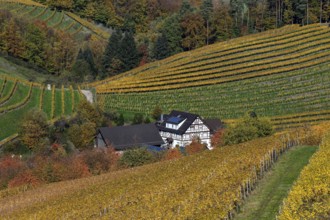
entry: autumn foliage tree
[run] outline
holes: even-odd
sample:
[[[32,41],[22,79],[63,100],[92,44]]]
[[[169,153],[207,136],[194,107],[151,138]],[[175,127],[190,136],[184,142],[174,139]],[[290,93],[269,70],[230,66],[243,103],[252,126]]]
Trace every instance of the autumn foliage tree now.
[[[177,148],[173,148],[175,149],[171,149],[167,150],[167,151],[164,156],[164,160],[168,160],[177,159],[183,157],[183,156],[179,149]]]
[[[18,187],[23,186],[29,186],[34,187],[39,185],[42,184],[42,181],[38,179],[34,173],[30,170],[26,170],[26,171],[20,173],[12,179],[10,180],[8,184],[8,188]]]
[[[211,143],[212,147],[222,146],[224,143],[224,131],[225,133],[224,129],[220,129],[218,130],[212,135],[211,139]]]
[[[186,50],[191,50],[205,45],[206,35],[206,29],[204,25],[204,21],[202,16],[199,14],[192,13],[188,13],[183,17],[181,21],[181,25],[183,32],[182,47]]]
[[[83,162],[87,165],[89,172],[95,175],[111,171],[116,170],[119,158],[118,154],[115,151],[111,146],[110,146],[105,149],[96,149],[85,151],[80,157]]]
[[[24,17],[18,17],[12,14],[8,11],[0,10],[0,48],[1,52],[6,53],[11,56],[22,59],[36,66],[44,69],[50,73],[60,75],[65,70],[70,70],[75,60],[78,49],[76,41],[70,34],[47,27],[46,23],[38,20],[36,21],[25,20]]]
[[[69,138],[76,148],[82,150],[91,147],[93,143],[97,127],[101,126],[104,121],[103,113],[99,107],[90,103],[86,100],[82,100],[77,107],[77,122],[74,124],[72,124],[68,131]]]
[[[195,139],[189,144],[189,145],[185,147],[186,151],[188,155],[191,155],[202,152],[203,151],[206,149],[206,146],[199,141],[201,140]]]
[[[20,132],[20,138],[23,143],[30,149],[34,151],[42,150],[42,148],[46,146],[47,139],[49,126],[47,121],[47,117],[45,113],[38,109],[31,109],[25,116],[21,125]]]
[[[235,124],[230,127],[226,129],[224,136],[224,143],[227,144],[236,144],[244,142],[251,140],[255,138],[268,136],[272,134],[273,132],[272,124],[270,120],[266,118],[260,118],[253,112],[249,112],[251,113],[248,113],[241,119]]]
[[[13,157],[7,156],[8,157],[1,158],[0,161],[0,189],[6,188],[10,180],[17,176],[20,173],[26,169],[26,167],[24,163],[18,158],[17,157]]]

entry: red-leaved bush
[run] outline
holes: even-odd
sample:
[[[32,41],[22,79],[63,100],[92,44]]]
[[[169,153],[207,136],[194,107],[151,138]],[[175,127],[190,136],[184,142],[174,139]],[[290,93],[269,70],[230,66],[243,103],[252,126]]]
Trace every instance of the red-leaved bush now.
[[[211,145],[214,147],[223,146],[224,144],[223,135],[224,137],[224,129],[220,129],[218,130],[212,135],[211,140]]]
[[[26,169],[26,165],[20,159],[16,157],[12,157],[8,156],[0,160],[0,189],[8,187],[7,186],[9,181],[15,177]]]
[[[173,148],[175,149],[170,149],[166,152],[164,156],[164,160],[170,160],[180,158],[183,156],[178,148]]]
[[[117,166],[119,157],[118,155],[112,147],[108,147],[110,148],[102,149],[95,149],[87,151],[84,151],[82,155],[81,154],[81,158],[88,167],[90,172],[95,175],[118,169],[117,168]]]
[[[198,153],[204,151],[206,148],[206,146],[198,141],[195,141],[195,140],[189,145],[185,147],[187,148],[185,148],[188,155],[190,155]]]
[[[21,173],[20,173],[15,177],[11,180],[9,181],[8,186],[9,188],[23,186],[23,185],[32,186],[32,187],[40,185],[42,182],[33,174],[31,170],[28,170]]]

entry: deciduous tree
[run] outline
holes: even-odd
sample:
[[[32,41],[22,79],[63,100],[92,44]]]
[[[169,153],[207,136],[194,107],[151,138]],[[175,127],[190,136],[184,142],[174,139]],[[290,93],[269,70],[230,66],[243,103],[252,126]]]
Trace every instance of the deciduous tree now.
[[[48,135],[49,131],[49,126],[47,121],[47,117],[45,113],[38,109],[31,109],[25,116],[20,129],[20,138],[23,143],[32,150],[35,151],[42,150],[42,148],[46,147],[46,139]]]

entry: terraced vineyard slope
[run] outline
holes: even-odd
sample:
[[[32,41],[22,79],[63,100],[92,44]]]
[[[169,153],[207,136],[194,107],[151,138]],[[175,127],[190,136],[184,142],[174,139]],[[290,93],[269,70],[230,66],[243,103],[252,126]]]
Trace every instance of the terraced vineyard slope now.
[[[10,10],[9,11],[20,16],[25,17],[30,20],[39,20],[44,21],[47,25],[49,27],[62,30],[72,35],[78,39],[84,39],[87,35],[91,34],[93,39],[94,38],[107,40],[110,35],[107,31],[87,21],[72,13],[63,11],[58,11],[54,9],[50,8],[38,3],[31,1],[0,1],[0,9]]]
[[[67,116],[72,114],[74,110],[74,106],[76,106],[80,100],[81,96],[78,90],[74,90],[71,88],[54,88],[54,90],[47,90],[45,86],[37,83],[28,82],[21,79],[14,78],[4,75],[0,75],[0,141],[18,132],[19,126],[26,112],[33,108],[40,108],[45,112],[50,120],[58,118],[62,116]]]
[[[197,113],[205,117],[218,117],[224,119],[234,119],[240,117],[246,112],[252,110],[256,111],[259,115],[271,117],[278,127],[285,127],[296,126],[309,122],[313,123],[330,118],[330,28],[324,25],[316,24],[302,27],[296,25],[286,26],[282,28],[235,39],[228,41],[208,46],[192,51],[181,53],[163,60],[154,62],[108,79],[87,85],[96,88],[99,103],[107,110],[113,109],[126,112],[135,112],[150,113],[158,104],[165,112],[175,109]]]
[[[277,155],[282,152],[287,144],[288,139],[284,139],[280,136],[273,136],[237,145],[220,148],[214,150],[172,161],[166,161],[150,165],[89,178],[52,184],[33,190],[17,194],[9,190],[0,193],[0,218],[19,219],[27,219],[31,218],[44,219],[64,218],[69,219],[93,219],[98,218],[113,219],[223,219],[228,216],[250,191],[256,179],[264,174],[264,168],[269,167]]]

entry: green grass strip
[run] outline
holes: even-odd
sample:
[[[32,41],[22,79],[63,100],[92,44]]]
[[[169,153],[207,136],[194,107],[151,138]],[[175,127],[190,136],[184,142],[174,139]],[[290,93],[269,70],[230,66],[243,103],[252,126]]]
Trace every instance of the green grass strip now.
[[[45,10],[43,9],[45,8],[39,7],[36,6],[36,9],[30,13],[29,12],[29,16],[34,18],[35,17],[36,17]]]
[[[251,220],[260,219],[270,220],[275,219],[284,198],[286,198],[289,191],[294,182],[298,177],[303,167],[307,165],[310,158],[318,148],[310,146],[299,146],[291,149],[281,157],[272,169],[265,176],[260,182],[257,187],[246,201],[246,202],[241,209],[241,212],[237,215],[235,219],[240,220]]]
[[[81,98],[80,95],[80,94],[78,90],[74,90],[74,96],[75,106],[76,108],[79,103]]]
[[[52,101],[52,95],[51,90],[46,90],[44,91],[43,102],[42,109],[47,115],[48,119],[51,119]]]
[[[21,101],[26,97],[29,92],[29,86],[19,83],[18,83],[16,91],[14,93],[10,99],[1,106],[9,106],[13,104],[17,103]]]
[[[2,92],[5,86],[5,81],[6,83],[5,79],[1,79],[0,77],[0,99],[2,95]]]
[[[67,116],[72,114],[72,100],[71,91],[69,90],[65,90],[64,95],[64,104],[65,102],[64,109],[65,110],[64,114],[67,115]]]
[[[18,132],[19,130],[20,125],[25,115],[30,109],[34,108],[38,108],[40,94],[40,89],[35,87],[34,87],[32,91],[31,97],[28,102],[25,106],[16,110],[12,111],[9,112],[0,116],[0,140],[2,140],[5,138]]]
[[[62,114],[62,100],[61,91],[60,89],[56,89],[55,92],[55,105],[54,118],[57,118],[61,116]]]
[[[5,87],[2,95],[0,101],[0,105],[4,103],[11,98],[12,95],[15,91],[17,84],[17,83],[12,81],[8,81],[6,84],[6,87]]]
[[[47,22],[47,19],[49,19],[56,13],[55,10],[50,10],[52,9],[48,8],[43,15],[38,18],[41,20]]]

